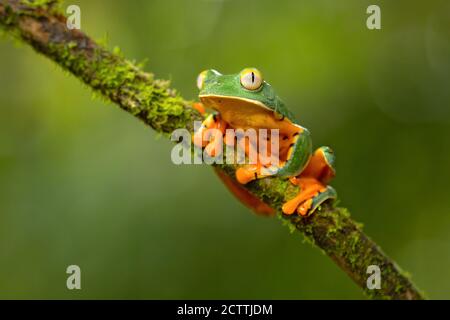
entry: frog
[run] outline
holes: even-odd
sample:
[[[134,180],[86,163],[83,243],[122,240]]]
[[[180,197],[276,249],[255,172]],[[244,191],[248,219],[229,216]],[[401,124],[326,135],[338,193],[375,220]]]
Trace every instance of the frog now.
[[[251,193],[245,186],[255,180],[276,177],[289,180],[293,185],[298,186],[298,193],[282,204],[281,210],[284,215],[290,215],[297,214],[304,217],[311,216],[324,202],[336,199],[337,195],[335,189],[328,184],[335,176],[335,154],[331,148],[324,146],[313,150],[311,135],[308,129],[300,125],[293,114],[279,97],[271,85],[265,81],[261,72],[257,68],[247,67],[238,73],[224,75],[214,69],[209,69],[201,72],[197,78],[198,95],[199,101],[193,105],[204,117],[202,124],[194,133],[193,140],[209,154],[213,155],[218,139],[203,139],[207,129],[217,129],[222,135],[222,142],[226,137],[227,129],[255,129],[278,130],[279,147],[277,163],[273,165],[269,164],[270,169],[258,163],[240,165],[235,172],[235,178],[231,177],[220,169],[216,168],[216,172],[230,191],[245,205],[258,214],[272,215],[277,211]],[[205,110],[212,110],[208,114]]]

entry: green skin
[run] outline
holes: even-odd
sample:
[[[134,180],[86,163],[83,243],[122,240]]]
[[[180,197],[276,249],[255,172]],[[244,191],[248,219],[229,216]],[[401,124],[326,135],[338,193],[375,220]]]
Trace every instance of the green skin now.
[[[309,131],[297,124],[294,116],[276,94],[271,85],[261,79],[260,73],[255,69],[248,68],[237,74],[223,75],[214,70],[208,70],[200,74],[198,84],[200,88],[199,98],[204,105],[218,111],[222,119],[232,127],[246,129],[250,128],[255,129],[278,129],[285,137],[290,136],[295,142],[289,147],[288,158],[282,166],[275,169],[270,175],[282,177],[298,177],[311,163],[312,153],[312,142]],[[310,215],[326,200],[336,198],[336,191],[330,186],[326,186],[326,188],[312,197],[310,206],[307,212],[301,211],[303,215]],[[331,149],[327,147],[321,147],[316,151],[319,156],[319,164],[325,165],[324,171],[330,177],[334,176],[334,155]],[[283,205],[283,213],[291,214],[292,206],[287,202],[285,209]],[[317,179],[330,179],[318,176]],[[291,203],[297,203],[295,197]],[[303,199],[300,192],[299,199]],[[209,115],[215,120],[214,115]],[[316,168],[313,163],[311,168]],[[247,76],[251,75],[251,81]],[[326,180],[321,183],[327,184]],[[242,80],[246,85],[242,85]]]
[[[238,100],[246,99],[246,102],[252,102],[262,110],[269,110],[282,116],[289,120],[294,125],[298,125],[295,117],[276,94],[272,86],[268,83],[263,81],[261,86],[255,90],[248,90],[243,87],[240,81],[240,74],[223,75],[214,70],[207,70],[205,76],[203,86],[199,94],[200,100],[203,97],[227,97]],[[285,164],[273,175],[283,177],[290,177],[299,175],[307,164],[312,154],[312,142],[309,131],[305,128],[301,128],[303,129],[292,150],[291,156]],[[324,154],[328,162],[332,167],[335,158],[328,148],[324,148]]]

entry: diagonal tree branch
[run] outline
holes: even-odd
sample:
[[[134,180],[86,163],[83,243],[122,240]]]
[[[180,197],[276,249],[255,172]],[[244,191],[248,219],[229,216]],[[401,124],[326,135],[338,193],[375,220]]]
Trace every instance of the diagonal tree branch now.
[[[36,51],[46,56],[81,80],[93,90],[141,120],[158,132],[168,135],[177,128],[186,128],[192,132],[194,121],[203,119],[200,114],[174,90],[169,87],[169,82],[157,79],[151,74],[143,71],[140,67],[127,60],[115,49],[113,53],[98,44],[81,31],[66,29],[66,19],[59,10],[57,0],[0,0],[0,25],[9,34],[32,46]],[[285,216],[281,214],[281,204],[295,195],[298,189],[287,180],[278,178],[266,178],[247,184],[246,188],[276,210],[283,221],[293,230],[297,230],[325,253],[355,281],[370,298],[397,299],[424,299],[423,295],[414,285],[409,278],[391,259],[386,256],[376,244],[363,233],[360,225],[352,220],[346,209],[336,207],[332,204],[325,205],[311,217]],[[368,289],[366,284],[368,276],[367,269],[369,265],[378,265],[381,271],[381,289]],[[233,180],[236,167],[232,165],[219,165]]]

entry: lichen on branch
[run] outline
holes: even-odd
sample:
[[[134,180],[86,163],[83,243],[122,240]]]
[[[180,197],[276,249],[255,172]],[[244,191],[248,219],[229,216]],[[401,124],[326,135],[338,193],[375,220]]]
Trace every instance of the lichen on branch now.
[[[80,30],[69,30],[66,26],[66,19],[59,9],[58,0],[0,0],[0,25],[9,34],[32,46],[36,51],[44,55],[78,78],[97,93],[139,119],[160,133],[170,135],[175,129],[186,128],[192,132],[194,121],[202,120],[200,114],[171,87],[168,81],[156,79],[153,74],[143,71],[142,67],[124,58],[118,49],[111,51],[94,41]],[[285,179],[270,177],[249,183],[246,188],[277,211],[280,218],[293,230],[297,230],[325,253],[355,281],[370,298],[397,299],[424,299],[423,295],[414,285],[410,279],[391,259],[387,257],[375,243],[363,233],[361,225],[353,221],[345,208],[339,208],[330,203],[323,205],[312,217],[286,216],[281,213],[281,205],[298,192],[298,188]],[[367,269],[371,265],[380,266],[382,283],[381,289],[369,290],[366,285]],[[234,178],[236,165],[218,165],[224,172]]]

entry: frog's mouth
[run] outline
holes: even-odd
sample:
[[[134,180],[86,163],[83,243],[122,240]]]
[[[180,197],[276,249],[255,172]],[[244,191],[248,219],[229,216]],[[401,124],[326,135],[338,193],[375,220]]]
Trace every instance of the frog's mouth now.
[[[202,103],[208,108],[214,109],[220,113],[222,119],[232,127],[246,130],[250,128],[257,129],[279,129],[281,134],[286,135],[290,135],[298,131],[299,127],[286,118],[276,115],[274,111],[262,103],[261,102],[244,98],[216,95],[200,95],[199,97]]]

